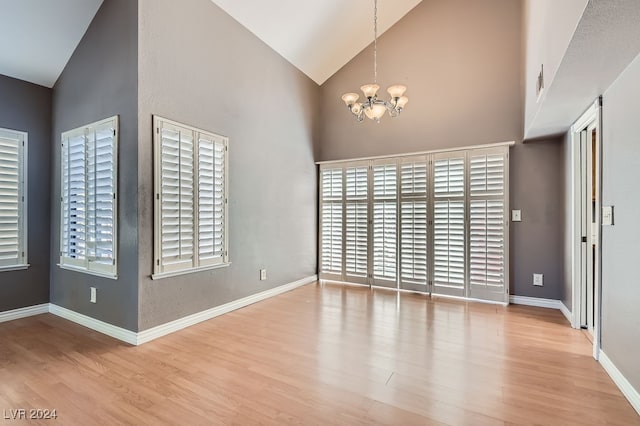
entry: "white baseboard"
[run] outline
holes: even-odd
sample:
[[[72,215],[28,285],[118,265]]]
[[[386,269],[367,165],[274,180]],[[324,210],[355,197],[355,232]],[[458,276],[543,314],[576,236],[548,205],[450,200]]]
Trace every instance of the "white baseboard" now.
[[[564,303],[565,302],[560,301],[560,310],[568,321],[570,325],[571,324],[573,323],[572,312],[568,309]]]
[[[137,345],[137,333],[96,319],[59,306],[54,304],[50,304],[49,309],[50,313],[91,329],[101,333],[133,345]]]
[[[139,345],[199,323],[249,305],[275,296],[289,291],[318,280],[317,274],[309,277],[240,299],[211,309],[194,314],[142,331],[137,334],[137,344]]]
[[[617,368],[606,354],[601,350],[599,353],[599,361],[605,370],[627,399],[635,410],[640,414],[640,394]]]
[[[546,308],[562,310],[561,305],[563,305],[560,300],[539,298],[522,296],[512,295],[510,297],[510,303],[515,304]]]
[[[19,319],[37,315],[44,314],[49,312],[49,303],[37,305],[3,312],[0,312],[0,323]]]

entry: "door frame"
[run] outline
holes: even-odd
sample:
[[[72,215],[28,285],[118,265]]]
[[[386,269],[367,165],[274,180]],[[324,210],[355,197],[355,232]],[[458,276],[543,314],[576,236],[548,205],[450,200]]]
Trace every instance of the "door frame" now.
[[[572,305],[571,326],[576,329],[580,328],[580,309],[582,297],[581,280],[582,267],[581,260],[582,243],[581,214],[581,135],[582,131],[595,124],[598,134],[596,157],[596,191],[598,195],[596,201],[596,220],[597,228],[594,282],[593,356],[598,360],[601,343],[601,310],[602,288],[601,271],[602,247],[601,243],[602,237],[601,221],[602,199],[602,97],[599,97],[582,115],[571,128],[571,180],[572,184],[571,199],[572,212],[571,217],[572,224],[571,229],[571,271]],[[592,231],[587,229],[587,244],[592,243]]]

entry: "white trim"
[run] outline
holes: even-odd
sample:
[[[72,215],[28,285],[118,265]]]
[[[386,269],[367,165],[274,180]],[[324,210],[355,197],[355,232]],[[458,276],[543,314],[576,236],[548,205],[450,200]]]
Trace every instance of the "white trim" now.
[[[457,300],[465,302],[477,302],[487,304],[504,306],[508,306],[508,304],[504,302],[486,299],[471,298],[467,297],[438,293],[432,293],[432,296],[436,298],[440,298]]]
[[[85,268],[80,266],[76,266],[68,264],[61,264],[59,263],[55,265],[59,267],[59,268],[72,271],[81,273],[100,277],[115,280],[119,279],[118,278],[117,274],[115,275],[109,273],[105,273],[98,271],[93,270],[89,270]]]
[[[614,382],[636,411],[640,415],[640,393],[636,390],[605,353],[604,351],[600,350],[599,353],[599,362]]]
[[[0,267],[0,272],[18,271],[23,270],[27,270],[30,266],[30,264],[22,264],[20,265],[9,265]]]
[[[55,315],[117,339],[132,345],[140,345],[188,327],[260,301],[270,298],[308,284],[318,280],[317,274],[293,282],[206,310],[139,332],[131,331],[84,315],[53,304],[45,305],[45,309],[41,313],[49,312]],[[3,317],[0,313],[0,323]]]
[[[284,293],[318,280],[317,274],[288,284],[277,287],[240,299],[194,314],[142,331],[137,334],[137,344],[139,345],[199,323],[247,306],[255,303]]]
[[[54,304],[49,304],[49,312],[52,314],[73,322],[132,345],[137,345],[137,333],[96,319],[59,306]]]
[[[315,163],[316,165],[331,164],[359,161],[385,159],[394,159],[406,157],[448,152],[463,151],[477,149],[485,149],[506,146],[510,147],[515,145],[515,141],[507,141],[509,142],[504,142],[485,144],[467,146],[433,150],[415,152],[389,155],[375,156],[346,159],[336,160],[320,161]]]
[[[523,296],[511,295],[510,298],[510,303],[514,304],[530,306],[562,310],[563,303],[559,300],[553,299],[540,298]]]
[[[572,324],[573,316],[572,312],[568,309],[566,305],[561,300],[560,305],[560,310],[568,321],[569,321],[570,324]]]
[[[28,317],[44,314],[49,312],[49,303],[43,304],[2,312],[0,312],[0,323],[6,322]]]

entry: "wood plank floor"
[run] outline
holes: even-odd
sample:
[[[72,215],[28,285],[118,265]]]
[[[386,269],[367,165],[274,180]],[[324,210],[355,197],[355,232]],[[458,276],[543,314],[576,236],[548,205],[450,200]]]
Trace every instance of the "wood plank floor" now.
[[[591,346],[580,331],[572,330],[560,312],[538,308],[471,303],[348,286],[312,284],[135,348],[48,314],[0,324],[0,422],[17,424],[1,415],[12,409],[44,408],[57,410],[58,419],[41,424],[154,424],[286,424],[395,425],[432,424],[471,425],[532,424],[543,425],[640,424],[640,419],[598,363],[591,358]]]

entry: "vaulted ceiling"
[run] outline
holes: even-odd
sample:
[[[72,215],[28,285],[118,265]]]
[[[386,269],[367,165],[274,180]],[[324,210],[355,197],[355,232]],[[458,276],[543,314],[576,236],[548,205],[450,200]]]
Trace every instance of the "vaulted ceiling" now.
[[[320,85],[373,41],[373,0],[211,0],[268,45]],[[91,22],[103,0],[0,0],[0,74],[50,87],[54,85]],[[379,34],[385,32],[422,0],[379,0]]]

